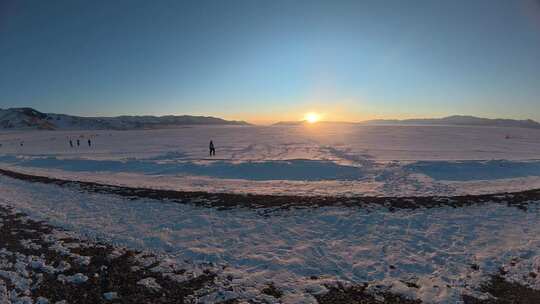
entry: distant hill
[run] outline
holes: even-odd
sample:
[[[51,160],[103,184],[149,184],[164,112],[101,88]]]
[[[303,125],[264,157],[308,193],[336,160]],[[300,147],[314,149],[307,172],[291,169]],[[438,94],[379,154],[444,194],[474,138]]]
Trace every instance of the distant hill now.
[[[219,118],[212,117],[181,115],[183,116],[129,116],[107,117],[83,117],[61,114],[47,113],[43,113],[31,108],[12,108],[8,109],[0,109],[0,129],[25,129],[48,130],[63,130],[102,129],[120,130],[139,129],[152,129],[169,128],[177,126],[192,125],[248,125],[248,123],[241,121],[230,121]]]
[[[301,125],[305,123],[307,123],[308,122],[304,120],[302,121],[282,121],[272,124],[274,126],[294,126]]]
[[[345,124],[368,125],[408,125],[431,126],[482,126],[505,127],[531,128],[540,129],[540,123],[533,120],[494,119],[481,118],[472,116],[456,115],[442,118],[417,119],[395,120],[370,120],[356,123],[348,122],[336,122],[322,121],[317,124]],[[284,121],[273,124],[273,126],[296,126],[306,124],[306,121]]]
[[[443,125],[466,126],[487,126],[508,127],[531,128],[540,129],[540,123],[532,120],[495,119],[490,119],[471,116],[454,115],[449,117],[430,119],[417,119],[395,120],[372,120],[363,122],[360,124],[375,125]]]
[[[311,123],[306,120],[303,120],[299,121],[282,121],[272,124],[272,126],[297,126],[307,124],[305,125],[310,125]],[[343,125],[354,125],[359,123],[340,121],[319,121],[315,123],[318,124],[329,124],[334,125],[338,124]]]

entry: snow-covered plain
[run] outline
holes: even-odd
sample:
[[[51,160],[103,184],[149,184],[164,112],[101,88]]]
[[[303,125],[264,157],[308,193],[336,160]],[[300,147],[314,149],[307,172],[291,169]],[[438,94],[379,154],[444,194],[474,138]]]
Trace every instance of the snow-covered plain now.
[[[522,190],[540,187],[540,130],[520,128],[433,126],[368,126],[323,123],[310,125],[271,127],[245,126],[199,126],[160,130],[118,131],[30,131],[0,132],[0,166],[30,173],[64,178],[124,185],[183,190],[200,190],[214,192],[247,192],[273,194],[332,195],[442,195],[473,194]],[[217,156],[209,159],[207,149],[210,138],[217,146]],[[74,140],[80,139],[81,147],[70,148],[68,138]],[[87,138],[92,139],[92,148],[87,145]]]
[[[234,297],[253,299],[264,297],[260,291],[271,282],[284,292],[284,303],[315,303],[314,295],[326,291],[325,285],[339,280],[352,284],[369,282],[429,303],[459,303],[462,294],[472,294],[478,297],[488,296],[478,292],[478,286],[503,266],[510,279],[540,289],[540,276],[523,276],[540,268],[540,208],[538,202],[530,202],[527,211],[497,203],[456,208],[448,207],[390,211],[380,205],[365,208],[339,207],[275,210],[263,216],[259,210],[240,208],[225,210],[146,199],[126,199],[114,195],[83,192],[78,187],[31,183],[0,176],[0,203],[82,234],[128,247],[155,250],[179,261],[210,262],[222,265],[219,277],[232,277],[233,286],[229,294],[218,293],[207,296],[207,303]],[[540,130],[514,128],[418,126],[367,126],[316,124],[290,127],[191,127],[163,130],[133,131],[33,131],[0,133],[0,168],[73,180],[96,181],[101,183],[183,190],[314,195],[447,195],[521,190],[540,187]],[[217,157],[209,159],[207,149],[210,138],[217,146]],[[81,147],[70,148],[68,138],[81,140]],[[87,145],[87,138],[92,139],[92,148]]]
[[[0,176],[0,204],[12,206],[39,219],[43,219],[81,234],[129,247],[164,252],[181,264],[184,260],[203,263],[211,262],[221,266],[220,278],[232,277],[233,286],[226,297],[256,299],[262,297],[261,290],[271,282],[284,293],[282,301],[286,303],[316,303],[314,295],[325,292],[325,285],[340,280],[348,284],[361,284],[365,282],[429,303],[460,303],[462,294],[471,294],[477,297],[488,296],[477,292],[478,286],[503,266],[508,273],[508,278],[538,289],[540,285],[540,276],[526,276],[540,267],[540,210],[538,204],[530,204],[527,211],[501,204],[492,204],[459,208],[445,207],[426,209],[389,211],[383,207],[359,208],[332,207],[328,208],[276,210],[267,217],[252,209],[238,209],[224,210],[145,199],[126,199],[112,195],[80,192],[77,188],[26,182]],[[207,296],[208,304],[224,298],[224,294],[218,292]]]

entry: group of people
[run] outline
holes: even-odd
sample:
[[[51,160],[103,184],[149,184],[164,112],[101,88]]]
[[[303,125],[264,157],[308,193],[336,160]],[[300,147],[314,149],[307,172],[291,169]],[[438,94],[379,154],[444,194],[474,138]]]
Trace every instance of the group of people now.
[[[69,139],[69,143],[71,148],[73,148],[74,147],[74,143],[72,139]],[[76,146],[79,147],[80,147],[81,143],[79,139],[76,139]],[[87,142],[88,146],[91,147],[92,145],[91,139],[88,139]]]
[[[214,144],[212,140],[210,140],[209,147],[209,155],[211,156],[215,156],[216,154],[216,150]],[[78,147],[80,147],[81,143],[80,139],[76,139],[75,142],[70,138],[69,140],[69,144],[71,148]],[[87,141],[88,147],[92,147],[92,143],[91,139],[88,139]],[[25,143],[21,141],[19,146],[23,146],[24,144]],[[0,144],[0,148],[2,145],[3,144]]]
[[[213,141],[211,140],[209,144],[209,155],[211,156],[215,156],[216,154],[216,150]],[[71,148],[73,148],[75,145],[76,144],[77,147],[80,147],[81,144],[80,139],[76,139],[75,143],[74,145],[74,143],[72,139],[69,139],[69,143]],[[87,142],[88,146],[91,147],[92,145],[91,139],[88,139]]]

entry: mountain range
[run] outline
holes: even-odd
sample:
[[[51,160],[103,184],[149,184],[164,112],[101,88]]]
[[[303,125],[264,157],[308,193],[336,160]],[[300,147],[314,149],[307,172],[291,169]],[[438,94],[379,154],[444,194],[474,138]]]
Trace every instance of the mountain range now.
[[[0,109],[0,129],[26,129],[49,130],[81,130],[85,129],[90,130],[106,129],[117,130],[144,129],[152,129],[169,128],[177,126],[194,125],[248,125],[248,123],[241,121],[231,121],[213,117],[183,115],[179,116],[128,116],[106,117],[84,117],[61,114],[47,113],[43,113],[31,108],[10,108],[8,109]]]
[[[363,124],[374,125],[441,125],[464,126],[485,126],[508,127],[531,128],[540,129],[540,123],[533,120],[496,119],[482,118],[471,116],[455,115],[442,118],[420,119],[392,120],[373,120],[362,122]]]
[[[354,123],[350,122],[319,122],[322,123],[353,124],[358,125],[406,125],[413,126],[411,125],[426,126],[479,126],[502,127],[532,128],[536,129],[540,129],[540,123],[533,120],[495,119],[482,118],[471,116],[455,115],[442,118],[415,119],[395,120],[371,120]],[[290,126],[301,125],[308,122],[304,121],[285,121],[274,124],[276,126]]]
[[[18,130],[22,129],[51,130],[95,130],[102,129],[119,130],[172,128],[177,126],[196,125],[249,125],[246,121],[232,121],[214,117],[184,115],[176,116],[172,115],[166,116],[128,116],[106,117],[85,117],[62,114],[48,113],[43,113],[31,108],[10,108],[8,109],[0,109],[0,129],[11,129]],[[494,119],[482,118],[471,116],[455,115],[442,118],[393,120],[370,120],[356,123],[338,122],[334,123],[365,125],[419,125],[442,126],[446,125],[453,126],[488,126],[530,128],[540,129],[540,123],[532,120]],[[286,121],[273,124],[277,126],[292,126],[304,124],[306,121]]]

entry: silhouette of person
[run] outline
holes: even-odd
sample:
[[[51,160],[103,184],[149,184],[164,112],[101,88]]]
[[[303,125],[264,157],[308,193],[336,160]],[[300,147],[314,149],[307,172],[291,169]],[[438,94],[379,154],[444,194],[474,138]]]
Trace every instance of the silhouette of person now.
[[[73,148],[73,142],[70,138],[69,143],[71,148]]]
[[[76,141],[78,148],[80,145],[80,141],[78,138]]]
[[[209,144],[209,150],[210,156],[215,156],[216,150],[215,152],[215,147],[212,140],[211,140]]]
[[[88,146],[91,147],[91,141],[92,140],[88,139]]]

